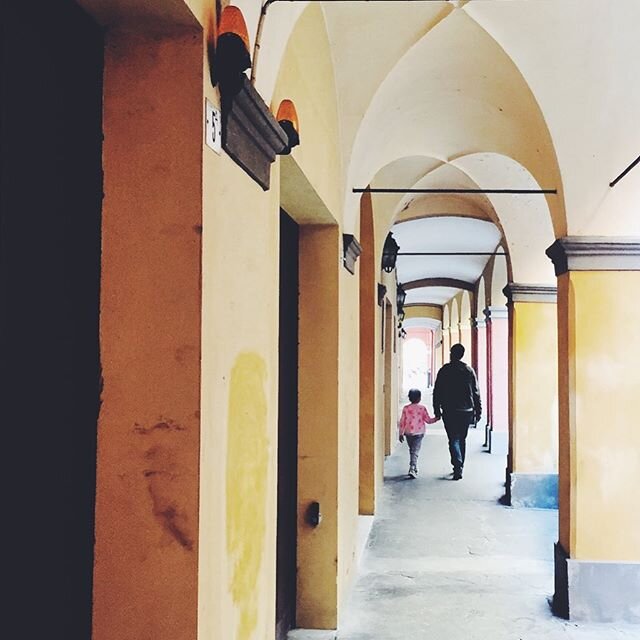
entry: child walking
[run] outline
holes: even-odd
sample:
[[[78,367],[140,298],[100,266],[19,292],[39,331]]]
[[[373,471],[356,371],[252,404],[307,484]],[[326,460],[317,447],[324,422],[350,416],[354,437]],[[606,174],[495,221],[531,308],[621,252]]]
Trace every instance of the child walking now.
[[[437,422],[438,418],[432,418],[424,405],[420,404],[421,396],[421,391],[417,389],[411,389],[408,394],[410,404],[404,405],[399,423],[399,439],[402,443],[406,435],[410,456],[410,464],[408,476],[412,478],[416,478],[418,473],[417,463],[420,450],[425,431],[425,425]]]

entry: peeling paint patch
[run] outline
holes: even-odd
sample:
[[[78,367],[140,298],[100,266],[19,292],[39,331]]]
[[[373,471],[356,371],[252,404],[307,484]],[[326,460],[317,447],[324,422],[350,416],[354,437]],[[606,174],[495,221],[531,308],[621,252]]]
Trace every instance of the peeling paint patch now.
[[[227,469],[226,473],[227,549],[231,563],[230,590],[233,601],[239,611],[239,622],[236,632],[236,640],[250,640],[258,622],[258,583],[265,543],[266,521],[266,502],[268,463],[267,402],[265,393],[266,367],[264,360],[256,353],[243,353],[238,356],[231,373],[229,399]]]

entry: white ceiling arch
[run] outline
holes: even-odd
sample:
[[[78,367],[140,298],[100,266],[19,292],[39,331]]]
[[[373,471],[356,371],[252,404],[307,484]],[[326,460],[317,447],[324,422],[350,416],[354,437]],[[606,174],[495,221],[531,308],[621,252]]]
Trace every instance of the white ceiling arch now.
[[[441,321],[433,318],[423,317],[416,317],[414,318],[410,318],[403,321],[403,327],[408,329],[409,328],[426,328],[434,330],[438,329],[441,325]]]
[[[401,250],[396,265],[399,282],[403,283],[428,278],[454,278],[471,284],[476,282],[489,260],[490,255],[423,255],[409,256],[402,253],[494,253],[501,240],[500,230],[491,222],[471,218],[443,216],[417,219],[395,225],[392,230]]]
[[[425,287],[408,290],[405,305],[423,304],[442,305],[446,304],[449,300],[459,293],[460,289],[449,287]]]
[[[531,171],[545,188],[559,188],[559,175],[550,138],[534,97],[517,68],[496,42],[463,11],[456,11],[440,22],[424,37],[408,51],[381,85],[363,119],[355,141],[347,178],[346,224],[357,214],[357,198],[348,192],[350,187],[367,185],[381,166],[385,166],[391,159],[402,156],[426,155],[445,162],[463,155],[481,152],[492,152],[511,157]],[[563,217],[562,198],[558,199],[551,214]],[[397,96],[411,96],[410,100],[399,100]]]

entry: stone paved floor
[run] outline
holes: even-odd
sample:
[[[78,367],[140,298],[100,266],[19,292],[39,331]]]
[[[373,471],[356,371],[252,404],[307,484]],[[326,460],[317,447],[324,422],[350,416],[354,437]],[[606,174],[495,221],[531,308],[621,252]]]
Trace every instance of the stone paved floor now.
[[[424,440],[420,460],[420,477],[416,480],[406,479],[408,456],[406,445],[399,445],[385,464],[385,487],[353,592],[342,618],[338,635],[339,640],[617,640],[640,639],[639,626],[578,624],[553,617],[547,603],[553,591],[553,544],[557,537],[557,511],[513,509],[498,504],[504,488],[504,458],[492,456],[482,449],[483,435],[479,429],[470,431],[464,479],[456,483],[450,479],[446,437],[439,423],[430,428]]]

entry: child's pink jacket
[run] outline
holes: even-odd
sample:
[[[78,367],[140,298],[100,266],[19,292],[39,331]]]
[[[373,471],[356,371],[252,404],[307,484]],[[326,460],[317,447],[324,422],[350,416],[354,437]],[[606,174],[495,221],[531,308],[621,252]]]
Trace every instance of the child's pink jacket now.
[[[404,405],[399,423],[400,435],[420,435],[425,433],[425,425],[437,422],[437,419],[430,416],[425,406],[419,403],[411,404]]]

